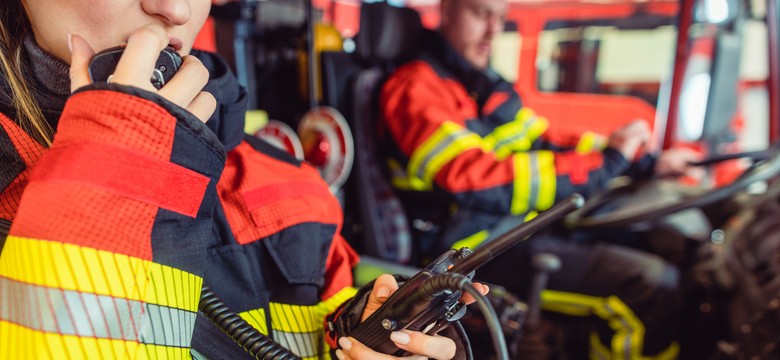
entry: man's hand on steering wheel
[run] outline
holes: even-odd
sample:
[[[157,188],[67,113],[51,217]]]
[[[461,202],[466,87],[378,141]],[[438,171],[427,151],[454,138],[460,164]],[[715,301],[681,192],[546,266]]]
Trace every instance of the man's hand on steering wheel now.
[[[704,170],[701,166],[697,166],[692,163],[702,160],[703,156],[699,153],[689,148],[678,147],[663,151],[659,156],[656,162],[654,170],[655,175],[661,177],[673,177],[686,176],[701,180],[704,176]]]

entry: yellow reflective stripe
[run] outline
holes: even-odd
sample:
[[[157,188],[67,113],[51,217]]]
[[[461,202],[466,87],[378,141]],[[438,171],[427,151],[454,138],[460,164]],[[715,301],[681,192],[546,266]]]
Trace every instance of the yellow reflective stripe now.
[[[593,332],[590,336],[590,359],[602,359],[607,360],[611,359],[611,355],[610,351],[601,341],[597,333]],[[658,354],[653,356],[639,356],[634,359],[640,360],[672,360],[677,359],[679,352],[679,343],[673,342],[670,346]]]
[[[581,154],[586,154],[595,151],[601,151],[606,147],[607,143],[605,137],[597,133],[588,131],[582,134],[575,149],[576,153]]]
[[[323,320],[325,316],[334,310],[342,303],[352,297],[357,293],[357,289],[350,287],[346,287],[330,298],[315,305],[308,306],[277,303],[271,303],[270,308],[272,320],[272,326],[274,330],[289,332],[317,332],[322,330],[323,324]]]
[[[611,358],[616,360],[623,359],[650,359],[641,355],[645,332],[644,325],[627,305],[615,295],[604,298],[544,289],[541,294],[543,309],[576,316],[588,316],[593,314],[606,321],[614,332],[611,342]],[[676,357],[680,347],[674,342],[668,349],[655,357],[661,359],[668,359]],[[599,358],[595,355],[591,354],[591,358]]]
[[[647,357],[648,359],[661,360],[673,360],[678,358],[679,352],[679,343],[673,342],[667,349],[655,356]]]
[[[615,296],[608,297],[603,305],[595,308],[596,315],[603,319],[608,319],[608,324],[615,332],[612,338],[613,357],[615,360],[626,359],[636,359],[641,357],[641,352],[644,336],[644,326],[639,320],[628,306]]]
[[[41,332],[23,327],[4,321],[0,321],[0,358],[7,359],[87,359],[91,358],[110,359],[187,359],[191,358],[188,347],[175,347],[144,344],[134,341],[92,338]]]
[[[252,326],[263,334],[268,335],[268,331],[267,327],[265,311],[262,309],[255,309],[239,313],[239,316],[245,320],[248,324]]]
[[[549,123],[545,118],[535,115],[531,109],[527,108],[522,108],[516,115],[515,120],[497,127],[489,134],[484,137],[485,141],[486,147],[495,151],[497,158],[503,159],[515,152],[530,150],[534,141],[538,139],[549,127]]]
[[[592,309],[599,305],[603,300],[602,298],[579,294],[561,292],[552,290],[543,290],[541,293],[542,307],[543,309],[562,313],[567,315],[576,316],[589,316],[593,313]]]
[[[346,287],[329,298],[315,305],[297,305],[277,303],[270,303],[271,321],[274,339],[287,347],[304,359],[320,359],[324,357],[328,357],[326,349],[328,348],[324,340],[324,318],[344,302],[356,295],[358,289],[351,287]],[[263,309],[248,310],[239,314],[244,320],[264,334],[269,334],[266,324],[266,315]]]
[[[406,190],[423,191],[427,189],[424,182],[420,179],[410,177],[407,173],[397,161],[393,159],[388,159],[388,166],[390,170],[392,183],[395,188],[402,190]]]
[[[450,121],[446,121],[415,150],[410,159],[408,166],[408,174],[411,179],[415,179],[420,182],[424,190],[432,189],[433,184],[433,180],[438,173],[440,169],[457,156],[470,149],[484,149],[484,144],[481,137],[477,134],[470,131],[462,126]]]
[[[470,249],[474,249],[489,237],[489,232],[485,230],[482,231],[478,232],[467,237],[461,240],[455,242],[452,246],[453,249],[459,249],[465,247]]]
[[[531,170],[531,157],[529,153],[518,153],[513,155],[515,176],[513,184],[513,193],[510,211],[512,215],[518,215],[527,211],[529,207],[532,177]]]
[[[191,311],[197,310],[202,282],[200,277],[178,269],[129,256],[76,245],[57,242],[9,236],[0,258],[0,276],[28,284],[109,296]]]
[[[557,178],[556,174],[554,153],[551,151],[538,151],[536,152],[538,164],[539,189],[535,207],[536,210],[545,210],[549,208],[554,204],[557,185]]]
[[[592,360],[610,360],[611,357],[610,350],[601,342],[598,334],[593,331],[590,335],[590,351],[589,358]]]
[[[553,203],[555,198],[556,182],[553,153],[549,151],[535,151],[533,152],[517,153],[513,155],[514,175],[512,200],[510,210],[512,215],[517,215],[525,213],[531,210],[543,210],[549,208]]]
[[[345,287],[335,294],[318,305],[321,309],[322,313],[326,315],[331,313],[343,303],[353,297],[357,294],[358,289],[353,287]]]

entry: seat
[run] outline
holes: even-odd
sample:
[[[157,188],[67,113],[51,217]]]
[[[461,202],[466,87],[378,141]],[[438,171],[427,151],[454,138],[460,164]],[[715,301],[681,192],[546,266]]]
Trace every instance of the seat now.
[[[354,232],[347,229],[348,237],[351,231],[353,245],[363,254],[396,263],[408,264],[412,257],[412,239],[407,217],[386,176],[381,156],[377,147],[375,123],[379,117],[378,98],[382,83],[392,69],[415,55],[423,28],[419,15],[414,9],[394,7],[384,3],[369,3],[361,6],[360,31],[355,38],[356,51],[351,54],[340,52],[322,52],[321,57],[321,68],[324,104],[334,107],[344,115],[353,131],[356,152],[353,173],[346,187],[345,202],[346,213],[345,228],[352,226]]]

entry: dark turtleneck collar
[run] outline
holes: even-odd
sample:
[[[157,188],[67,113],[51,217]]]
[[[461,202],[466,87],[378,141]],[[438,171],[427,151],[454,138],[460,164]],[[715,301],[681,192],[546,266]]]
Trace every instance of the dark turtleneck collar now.
[[[440,32],[429,30],[425,32],[423,41],[425,45],[422,55],[423,59],[434,62],[442,67],[436,69],[441,73],[443,69],[445,73],[440,75],[448,75],[453,77],[461,83],[478,104],[481,107],[490,95],[497,84],[503,80],[495,71],[490,68],[482,70],[478,69],[472,65],[461,55],[456,51]]]
[[[223,59],[214,54],[200,51],[193,51],[192,55],[197,56],[210,71],[210,79],[204,90],[209,92],[216,98],[218,105],[217,109],[206,124],[209,129],[216,134],[227,151],[239,144],[243,138],[244,119],[246,108],[247,93],[238,83],[236,79]],[[69,65],[40,48],[35,42],[33,36],[28,36],[24,42],[23,60],[26,65],[25,72],[27,79],[32,79],[33,93],[46,119],[55,130],[66,101],[70,94]],[[16,115],[12,105],[10,88],[5,78],[0,76],[0,110],[15,119]]]
[[[40,48],[35,41],[32,35],[25,37],[23,44],[29,61],[29,72],[35,79],[39,89],[44,91],[50,94],[67,97],[70,93],[69,64],[57,58]]]

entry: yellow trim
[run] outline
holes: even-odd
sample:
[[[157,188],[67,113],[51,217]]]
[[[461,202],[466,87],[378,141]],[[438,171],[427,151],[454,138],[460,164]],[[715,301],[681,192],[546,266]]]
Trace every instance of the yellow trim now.
[[[357,289],[352,287],[346,287],[329,298],[315,305],[308,306],[276,303],[269,303],[271,314],[271,325],[274,331],[300,334],[314,338],[321,338],[318,356],[303,357],[304,360],[329,359],[329,346],[325,343],[323,335],[324,318],[344,302],[355,296]],[[266,324],[266,315],[264,309],[257,309],[248,311],[239,314],[244,320],[264,334],[269,334]]]
[[[515,175],[513,186],[512,203],[511,201],[510,213],[513,215],[518,215],[527,212],[529,209],[530,195],[530,185],[532,178],[530,153],[518,153],[513,156]]]
[[[551,151],[537,151],[537,162],[539,166],[538,194],[535,209],[538,210],[545,210],[549,208],[554,204],[557,185],[557,176],[555,166],[555,154]]]
[[[609,360],[611,357],[610,351],[600,340],[599,335],[595,332],[590,333],[590,350],[589,359],[594,360]]]
[[[593,314],[606,321],[614,333],[611,342],[611,359],[617,360],[626,359],[674,359],[679,352],[679,345],[675,343],[661,353],[653,357],[645,357],[641,355],[644,342],[645,330],[644,325],[628,306],[616,296],[610,296],[605,298],[550,290],[544,290],[541,294],[543,309],[575,316],[588,316]],[[599,359],[599,354],[592,353],[602,351],[592,345],[591,359]],[[591,335],[591,344],[594,340]]]
[[[602,303],[604,298],[595,297],[586,295],[549,290],[543,290],[541,293],[542,307],[543,309],[562,313],[567,315],[576,316],[589,316],[593,314],[592,309]]]
[[[585,154],[596,151],[601,151],[606,147],[607,143],[606,138],[598,133],[588,131],[582,134],[575,149],[576,153],[581,154]]]
[[[549,121],[545,118],[540,116],[535,118],[534,122],[528,131],[527,136],[531,144],[539,138],[549,127]]]
[[[410,159],[407,172],[411,183],[417,188],[424,190],[429,190],[433,188],[433,182],[435,177],[442,168],[453,159],[464,152],[470,149],[485,149],[482,139],[479,135],[470,131],[464,127],[451,121],[446,121],[415,150]],[[442,144],[447,145],[440,149]],[[453,140],[452,136],[457,136]],[[423,176],[418,176],[421,172]]]
[[[672,360],[676,359],[679,355],[679,343],[673,342],[667,349],[656,355],[652,357],[648,357],[648,359],[663,360]]]
[[[191,358],[189,348],[183,348],[144,344],[133,341],[104,339],[47,333],[30,329],[0,320],[0,357],[7,359],[87,359],[91,358],[110,359],[187,359]]]
[[[484,139],[487,149],[492,149],[495,153],[497,158],[502,160],[514,153],[530,150],[534,142],[546,131],[549,126],[549,121],[540,116],[536,116],[532,109],[526,107],[520,110],[516,115],[514,120],[508,123],[496,127],[490,134],[486,135]],[[515,139],[507,142],[508,139]]]
[[[267,322],[265,312],[263,309],[255,309],[239,313],[239,316],[245,320],[248,324],[252,326],[263,334],[268,335]]]
[[[395,188],[403,190],[425,191],[426,187],[423,181],[420,179],[410,177],[398,162],[394,159],[388,159],[388,166],[390,170],[392,178],[392,183]]]
[[[20,282],[48,287],[110,296],[192,311],[197,310],[202,281],[200,277],[178,269],[129,256],[76,245],[57,242],[9,236],[0,258],[0,275]]]
[[[298,305],[278,303],[269,303],[271,314],[272,328],[279,331],[299,333],[316,332],[323,330],[323,319],[344,302],[350,299],[357,293],[357,289],[352,287],[346,287],[341,290],[329,298],[315,305]],[[266,317],[264,309],[254,309],[238,314],[251,325],[264,334],[268,334],[268,330],[266,324]]]
[[[478,232],[467,237],[461,240],[455,242],[452,246],[453,249],[459,249],[465,247],[470,249],[474,249],[478,246],[489,237],[489,233],[486,229],[482,231]]]

